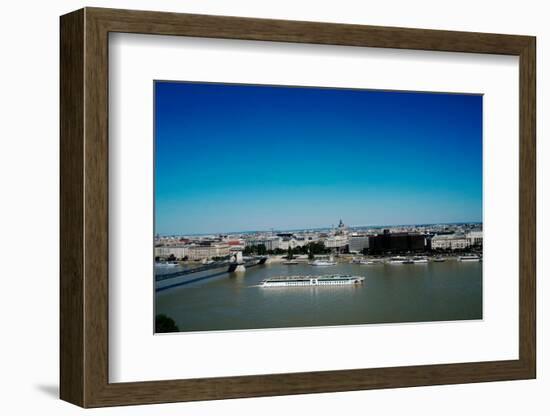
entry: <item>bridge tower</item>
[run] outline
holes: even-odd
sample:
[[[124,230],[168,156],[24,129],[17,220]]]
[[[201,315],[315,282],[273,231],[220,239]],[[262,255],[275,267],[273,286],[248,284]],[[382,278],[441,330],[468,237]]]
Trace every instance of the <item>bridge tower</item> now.
[[[244,272],[247,270],[246,269],[242,254],[242,251],[238,251],[232,258],[231,260],[233,264],[230,267],[229,271],[232,272]]]

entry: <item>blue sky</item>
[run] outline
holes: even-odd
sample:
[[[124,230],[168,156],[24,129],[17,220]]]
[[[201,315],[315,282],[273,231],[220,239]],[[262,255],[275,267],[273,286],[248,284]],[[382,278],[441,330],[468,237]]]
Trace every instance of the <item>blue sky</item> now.
[[[270,86],[171,82],[155,82],[155,228],[159,234],[193,234],[251,230],[294,229],[332,226],[341,218],[349,225],[377,225],[477,221],[482,221],[482,96],[471,95]]]

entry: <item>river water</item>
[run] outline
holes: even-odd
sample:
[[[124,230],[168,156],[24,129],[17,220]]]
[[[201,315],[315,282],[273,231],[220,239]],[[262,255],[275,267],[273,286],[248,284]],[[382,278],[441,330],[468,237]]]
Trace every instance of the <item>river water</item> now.
[[[339,264],[335,266],[317,267],[306,265],[294,265],[272,264],[253,267],[242,273],[227,274],[156,293],[155,306],[157,314],[165,314],[174,319],[181,331],[203,331],[361,324],[415,322],[482,319],[482,263],[448,260],[444,263],[381,265]],[[282,275],[316,275],[333,273],[365,276],[364,284],[356,286],[341,286],[262,288],[255,286],[265,278]]]

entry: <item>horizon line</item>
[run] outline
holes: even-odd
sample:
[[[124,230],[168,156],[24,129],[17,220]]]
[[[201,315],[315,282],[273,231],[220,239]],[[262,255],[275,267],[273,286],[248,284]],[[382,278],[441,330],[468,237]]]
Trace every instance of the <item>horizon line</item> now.
[[[166,237],[169,236],[199,236],[214,235],[248,233],[271,232],[277,232],[302,231],[309,230],[326,230],[336,228],[333,224],[329,227],[315,227],[293,228],[280,228],[276,229],[274,228],[262,230],[261,229],[251,230],[240,230],[221,232],[189,233],[184,234],[180,233],[167,234],[165,233],[154,233],[154,236]],[[373,224],[363,225],[346,225],[347,228],[363,228],[367,227],[376,228],[392,227],[415,226],[442,225],[473,224],[483,224],[483,221],[456,221],[452,222],[417,223],[386,224],[381,224],[377,225]]]

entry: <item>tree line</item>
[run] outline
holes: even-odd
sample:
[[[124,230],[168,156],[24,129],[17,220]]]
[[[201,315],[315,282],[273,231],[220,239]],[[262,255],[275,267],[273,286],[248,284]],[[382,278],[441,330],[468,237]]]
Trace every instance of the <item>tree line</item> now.
[[[285,250],[278,248],[269,251],[264,244],[246,246],[242,254],[247,256],[252,255],[282,255],[286,254],[287,258],[291,259],[295,256],[300,255],[308,255],[311,259],[316,255],[321,255],[330,253],[330,249],[326,248],[323,242],[311,242],[306,245],[299,246]]]

